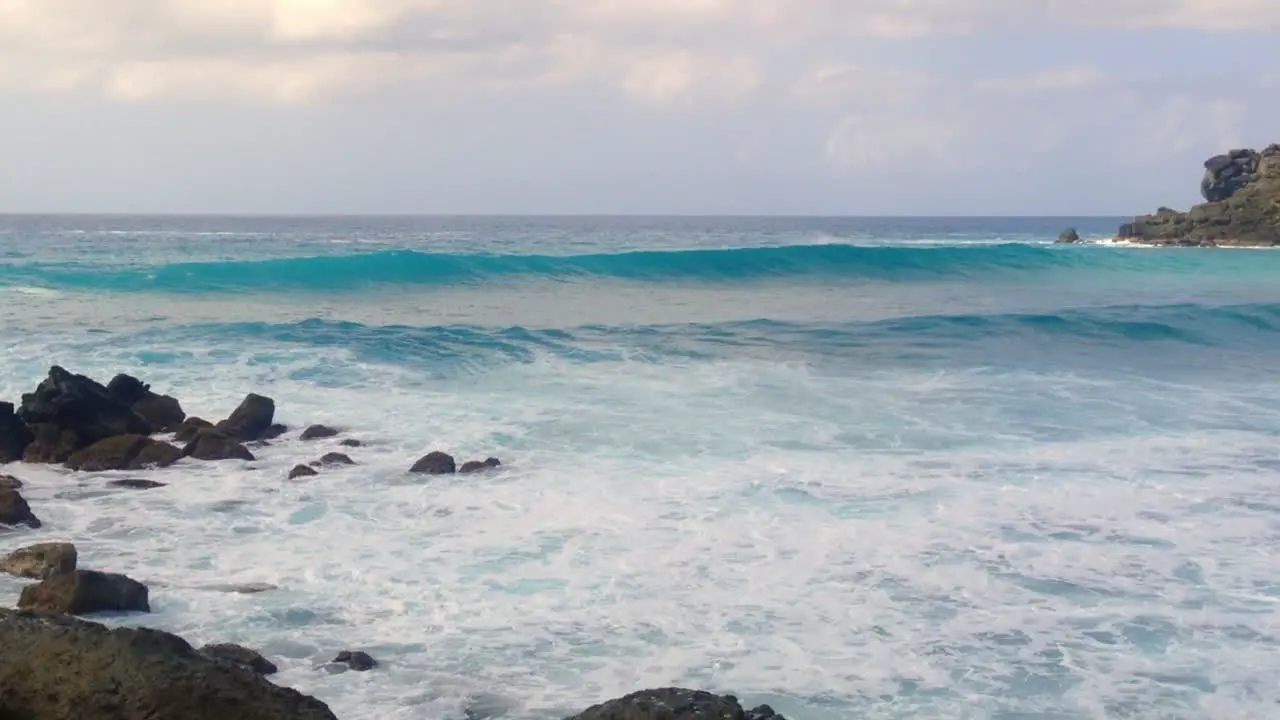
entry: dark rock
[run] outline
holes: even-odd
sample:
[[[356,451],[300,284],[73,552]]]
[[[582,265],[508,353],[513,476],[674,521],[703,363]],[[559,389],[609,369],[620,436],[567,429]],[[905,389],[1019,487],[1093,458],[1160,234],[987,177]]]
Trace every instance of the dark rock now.
[[[35,517],[27,503],[17,489],[0,488],[0,525],[14,526],[19,525],[25,525],[33,529],[39,529],[42,525],[41,521]]]
[[[329,438],[337,436],[339,431],[324,425],[317,424],[306,428],[301,435],[301,440],[309,440]]]
[[[264,442],[278,438],[287,433],[289,429],[286,425],[280,424],[272,424],[257,437],[258,442]]]
[[[594,706],[567,720],[786,720],[766,705],[749,711],[743,709],[736,698],[730,695],[720,696],[707,692],[676,688],[663,688],[638,692]]]
[[[7,475],[0,475],[0,490],[6,490],[4,489],[15,490],[23,488],[23,482],[17,478]]]
[[[16,550],[0,561],[0,571],[27,578],[42,579],[57,573],[69,573],[76,569],[78,554],[74,544],[62,542],[36,544]]]
[[[496,458],[490,457],[483,461],[468,461],[462,465],[458,472],[464,474],[468,474],[497,468],[501,466],[501,462]]]
[[[360,672],[367,671],[377,667],[377,661],[368,654],[362,651],[341,651],[332,662],[345,665],[351,669]]]
[[[335,453],[328,453],[321,457],[319,462],[323,466],[346,465],[355,465],[356,463],[348,456],[342,453],[333,452]]]
[[[172,397],[155,393],[150,390],[150,386],[131,376],[122,374],[113,378],[106,387],[109,395],[118,402],[129,407],[147,421],[153,433],[172,432],[178,429],[185,420],[186,415],[178,401]]]
[[[1057,238],[1056,243],[1063,244],[1070,244],[1079,243],[1081,239],[1076,229],[1074,228],[1066,228]]]
[[[17,415],[12,403],[0,402],[0,464],[15,462],[23,459],[25,449],[34,439],[33,433]]]
[[[215,427],[225,435],[241,442],[246,442],[262,439],[273,424],[275,405],[272,399],[255,394],[249,394],[228,418],[218,423]]]
[[[196,651],[180,637],[156,630],[108,627],[75,618],[0,610],[0,701],[0,717],[22,720],[104,719],[131,720],[337,720],[322,701],[276,685],[256,673],[232,663],[216,660]]]
[[[341,445],[345,447],[358,448],[364,446],[363,442],[357,439],[348,438],[341,441]]]
[[[445,474],[451,474],[456,472],[456,464],[453,457],[443,452],[436,451],[428,454],[417,461],[410,470],[411,473],[440,475]]]
[[[202,429],[182,450],[183,455],[201,460],[212,461],[235,459],[250,461],[255,459],[254,455],[243,445],[232,438],[216,430],[208,429]]]
[[[34,392],[23,396],[19,416],[30,428],[42,424],[52,425],[64,431],[73,431],[80,444],[73,451],[107,438],[127,434],[147,435],[151,432],[147,421],[129,407],[111,398],[106,387],[82,375],[75,375],[58,366],[52,366],[47,377]]]
[[[1273,145],[1261,151],[1238,149],[1206,160],[1201,192],[1207,202],[1194,206],[1184,213],[1162,207],[1155,214],[1139,216],[1119,229],[1119,238],[1147,244],[1183,247],[1244,246],[1280,246],[1280,147]]]
[[[73,454],[66,462],[67,467],[74,470],[93,472],[113,470],[136,470],[153,467],[166,467],[173,464],[183,457],[182,450],[170,444],[154,440],[142,435],[122,435],[103,440]]]
[[[305,465],[296,465],[290,472],[288,476],[290,480],[305,477],[317,476],[319,473],[315,470]]]
[[[168,486],[165,483],[141,479],[132,478],[115,480],[108,483],[109,486],[127,489],[135,489],[139,490],[154,489]]]
[[[185,443],[193,440],[201,429],[213,429],[213,424],[199,417],[188,417],[183,422],[181,426],[176,430],[175,441]]]
[[[76,570],[70,573],[52,575],[39,583],[23,588],[18,605],[19,609],[58,614],[81,615],[102,612],[150,612],[147,586],[123,575],[87,570]]]
[[[34,439],[25,449],[23,459],[27,463],[63,463],[78,449],[85,446],[75,431],[61,428],[53,423],[40,423],[32,427]]]
[[[199,649],[201,653],[210,657],[217,658],[233,662],[248,668],[262,675],[270,675],[278,672],[277,666],[264,658],[260,653],[235,644],[210,644]]]

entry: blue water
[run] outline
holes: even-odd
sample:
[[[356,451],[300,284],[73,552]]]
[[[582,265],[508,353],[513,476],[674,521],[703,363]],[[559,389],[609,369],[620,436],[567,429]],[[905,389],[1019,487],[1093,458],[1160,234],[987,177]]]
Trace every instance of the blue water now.
[[[235,641],[261,648],[283,669],[277,681],[323,697],[342,718],[462,718],[468,707],[513,718],[552,718],[640,687],[681,684],[734,693],[799,718],[1265,718],[1280,712],[1280,581],[1272,559],[1280,544],[1280,381],[1280,255],[1271,251],[1052,245],[1066,225],[1103,240],[1121,218],[729,219],[679,218],[242,218],[0,217],[0,397],[17,400],[54,362],[100,378],[127,371],[180,398],[188,412],[217,419],[250,390],[274,396],[286,424],[331,423],[369,444],[352,454],[360,465],[289,483],[287,469],[337,447],[285,438],[250,464],[185,463],[155,474],[170,486],[147,492],[105,490],[105,477],[14,465],[45,530],[0,538],[0,551],[53,535],[77,542],[84,563],[151,582],[154,614],[117,621],[168,628],[196,642]],[[502,474],[425,482],[403,471],[429,449],[505,459]],[[358,645],[384,660],[379,672],[333,676],[315,668],[336,650]],[[211,590],[235,583],[268,583],[277,589],[249,596]]]

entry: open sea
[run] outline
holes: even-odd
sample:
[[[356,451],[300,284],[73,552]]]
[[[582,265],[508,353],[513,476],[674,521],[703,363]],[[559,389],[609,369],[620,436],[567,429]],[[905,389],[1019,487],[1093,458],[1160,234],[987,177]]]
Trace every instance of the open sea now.
[[[125,371],[180,399],[187,413],[218,421],[250,391],[274,397],[278,419],[295,430],[248,462],[185,462],[147,475],[170,485],[150,491],[108,489],[110,474],[73,474],[58,467],[11,465],[44,529],[0,536],[0,554],[35,541],[73,540],[83,567],[125,573],[150,585],[153,614],[105,619],[174,631],[194,643],[235,642],[259,649],[282,669],[272,680],[322,698],[344,720],[503,718],[552,720],[639,688],[678,685],[738,694],[747,705],[767,703],[793,720],[1183,718],[1280,718],[1280,252],[1051,244],[1065,226],[1108,238],[1122,219],[262,218],[0,217],[0,399],[19,400],[56,364],[103,381]],[[312,422],[335,425],[368,445],[348,451],[359,464],[289,482],[288,469],[338,447],[338,440],[302,443],[296,432]],[[418,457],[438,448],[465,459],[502,458],[498,474],[423,478],[405,472]],[[366,649],[383,663],[369,674],[317,669],[341,649]],[[0,603],[14,604],[23,580],[0,578]],[[226,591],[246,583],[273,586],[257,595]]]

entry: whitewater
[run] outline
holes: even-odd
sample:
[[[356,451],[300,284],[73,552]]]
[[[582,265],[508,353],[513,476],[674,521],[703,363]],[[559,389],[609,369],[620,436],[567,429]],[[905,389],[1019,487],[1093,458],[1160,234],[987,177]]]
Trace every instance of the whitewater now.
[[[291,432],[246,462],[184,462],[145,475],[168,486],[144,491],[110,488],[107,481],[140,473],[72,473],[60,467],[7,464],[45,528],[0,534],[0,554],[37,541],[74,541],[83,567],[124,573],[150,585],[152,614],[106,617],[106,623],[167,629],[195,644],[233,641],[259,650],[281,669],[271,680],[321,698],[344,720],[404,718],[550,720],[641,688],[676,685],[732,693],[800,720],[905,719],[1272,718],[1280,714],[1280,453],[1280,253],[1051,244],[1065,225],[1104,240],[1120,219],[264,218],[0,217],[0,400],[18,401],[56,364],[101,380],[130,372],[203,418],[224,418],[249,391],[271,396]],[[405,471],[428,450],[504,461],[495,474],[422,478]],[[320,667],[341,649],[365,649],[382,663],[374,672],[330,674]],[[288,481],[289,468],[341,448],[359,464]],[[363,448],[296,439],[311,422],[336,426]],[[0,602],[13,606],[24,580],[0,576]]]

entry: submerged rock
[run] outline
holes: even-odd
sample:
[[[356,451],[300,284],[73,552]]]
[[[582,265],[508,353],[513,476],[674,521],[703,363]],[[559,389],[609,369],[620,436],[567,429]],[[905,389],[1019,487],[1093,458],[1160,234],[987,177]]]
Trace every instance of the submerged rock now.
[[[339,431],[324,425],[316,424],[309,427],[304,430],[299,438],[305,441],[319,439],[331,438],[338,435]]]
[[[442,452],[436,451],[428,454],[417,461],[410,469],[410,473],[439,475],[446,474],[452,474],[456,472],[456,462],[452,456]]]
[[[186,417],[178,400],[172,397],[155,393],[150,390],[150,386],[129,375],[121,374],[113,378],[106,386],[110,396],[118,402],[129,407],[147,421],[152,433],[173,432],[181,426]]]
[[[19,418],[12,403],[0,402],[0,465],[21,460],[27,447],[34,439],[34,435],[24,422]]]
[[[69,573],[51,575],[41,582],[23,588],[18,605],[20,609],[59,614],[82,615],[100,612],[150,612],[148,590],[145,585],[120,574],[106,573],[90,570],[76,570]]]
[[[153,467],[166,467],[173,464],[183,457],[183,451],[172,445],[140,435],[121,435],[100,441],[87,448],[77,451],[66,462],[67,467],[76,470],[93,472],[113,470],[136,470]]]
[[[357,672],[364,672],[375,668],[378,664],[376,660],[366,652],[360,651],[342,651],[337,654],[332,663],[344,665]]]
[[[263,657],[260,653],[236,644],[210,644],[199,649],[201,653],[210,657],[231,661],[248,668],[262,675],[270,675],[278,672],[278,667]]]
[[[108,483],[109,486],[127,489],[143,490],[167,487],[166,483],[149,480],[133,478],[114,480]]]
[[[272,427],[275,409],[275,402],[270,398],[250,393],[228,418],[220,422],[215,427],[223,434],[242,443],[262,439]]]
[[[27,578],[41,579],[57,573],[69,573],[76,569],[78,555],[75,547],[72,543],[55,542],[37,544],[16,550],[0,561],[0,571]]]
[[[340,444],[345,447],[358,448],[364,446],[364,443],[357,439],[349,438],[341,441]]]
[[[496,458],[490,457],[483,461],[469,461],[465,463],[459,468],[458,473],[467,474],[484,471],[497,468],[501,466],[501,462]]]
[[[39,529],[43,524],[32,512],[28,504],[18,490],[9,488],[0,488],[0,525],[7,525],[12,526],[25,525],[33,529]]]
[[[158,630],[125,628],[110,629],[98,623],[67,617],[51,617],[0,609],[0,716],[17,720],[61,720],[73,718],[131,720],[337,720],[325,703],[291,689],[276,686],[255,672],[199,653],[180,637]]]
[[[28,426],[51,425],[62,431],[73,432],[79,444],[71,450],[76,450],[110,437],[129,434],[146,435],[150,433],[150,427],[146,420],[128,406],[113,399],[106,387],[85,376],[73,374],[57,365],[49,369],[48,377],[33,392],[23,396],[19,416]]]
[[[356,465],[355,461],[345,454],[335,452],[326,454],[319,459],[319,464],[323,466],[346,465]]]
[[[182,450],[183,455],[206,461],[215,461],[233,459],[251,461],[256,458],[245,446],[219,431],[211,429],[202,429],[196,435]]]
[[[194,439],[199,432],[204,429],[211,429],[215,426],[210,422],[198,417],[187,417],[180,426],[175,432],[175,441],[185,443]]]
[[[288,476],[290,480],[305,477],[317,476],[319,473],[311,467],[304,465],[296,465],[290,472]]]
[[[742,708],[736,697],[730,695],[720,696],[708,692],[677,688],[665,688],[641,691],[594,706],[567,720],[786,720],[766,705],[748,711]]]

